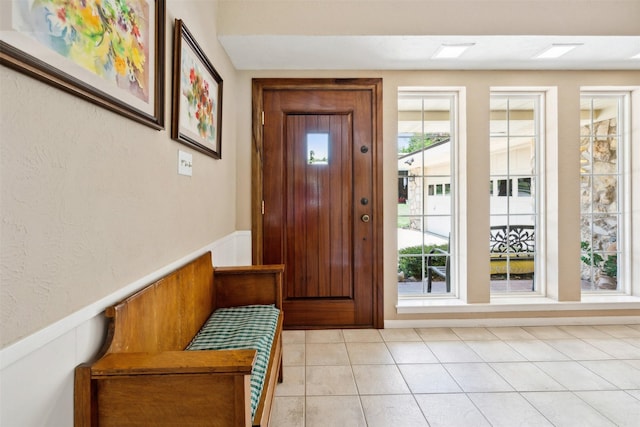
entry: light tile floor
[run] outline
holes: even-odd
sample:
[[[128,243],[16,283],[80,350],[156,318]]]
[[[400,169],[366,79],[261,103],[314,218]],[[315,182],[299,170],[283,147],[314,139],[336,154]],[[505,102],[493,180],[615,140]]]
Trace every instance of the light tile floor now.
[[[431,426],[576,426],[640,426],[640,325],[607,325],[603,326],[557,326],[525,327],[332,330],[284,331],[284,383],[277,385],[271,421],[272,427]]]

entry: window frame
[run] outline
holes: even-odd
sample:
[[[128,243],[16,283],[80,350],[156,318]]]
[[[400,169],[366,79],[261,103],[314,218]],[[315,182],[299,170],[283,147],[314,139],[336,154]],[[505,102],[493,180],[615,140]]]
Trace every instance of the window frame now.
[[[626,90],[581,88],[579,94],[580,104],[583,98],[590,98],[590,126],[594,125],[593,116],[593,100],[599,98],[617,98],[618,109],[616,117],[618,121],[615,136],[617,140],[617,168],[618,186],[616,194],[618,207],[614,214],[619,217],[616,234],[617,246],[617,290],[584,289],[580,288],[580,293],[585,296],[624,295],[632,295],[634,291],[630,280],[631,274],[631,243],[633,239],[631,226],[632,216],[630,211],[632,204],[631,184],[632,180],[632,152],[631,148],[633,137],[631,133],[632,120],[631,113],[631,104],[632,92]],[[583,135],[581,130],[578,134],[580,139],[587,136],[591,139],[600,136],[593,131],[588,135]],[[596,174],[592,172],[588,175],[592,181],[594,176],[613,175],[611,174]],[[582,221],[583,212],[581,203],[579,212]],[[593,202],[589,214],[593,218]],[[593,184],[591,184],[591,197],[593,197]],[[586,175],[579,171],[581,178]],[[582,258],[583,252],[581,247],[580,254]]]
[[[457,240],[459,225],[459,218],[456,214],[458,207],[457,167],[459,146],[458,117],[460,94],[457,89],[446,90],[424,87],[399,88],[397,92],[397,101],[404,97],[409,98],[414,97],[424,99],[449,99],[449,136],[450,152],[449,175],[436,174],[415,176],[414,179],[423,179],[422,194],[422,210],[421,215],[407,215],[407,218],[420,218],[423,231],[427,217],[440,217],[447,216],[450,222],[449,245],[448,253],[450,265],[450,292],[440,293],[429,293],[425,291],[419,294],[401,294],[399,289],[397,295],[399,300],[420,298],[425,299],[458,298],[459,293],[456,269],[457,259]],[[426,200],[428,196],[439,198],[450,196],[449,215],[426,215]],[[423,273],[422,281],[426,281],[426,254],[422,253]],[[421,120],[424,127],[424,103]],[[400,248],[395,253],[400,260]],[[449,181],[433,182],[433,179],[440,180],[444,179]],[[422,135],[426,135],[423,126]],[[438,193],[438,185],[442,191]],[[447,188],[449,192],[445,194]]]
[[[546,208],[545,204],[546,196],[545,156],[546,150],[546,91],[535,88],[528,90],[522,87],[515,90],[508,88],[490,89],[489,102],[497,98],[503,98],[507,100],[507,106],[510,99],[533,99],[534,112],[533,110],[534,135],[524,135],[524,137],[534,137],[534,166],[531,175],[511,174],[509,160],[510,156],[507,156],[507,164],[506,173],[500,173],[492,174],[491,164],[489,168],[489,182],[496,182],[495,192],[488,194],[489,198],[496,197],[506,198],[506,214],[492,214],[489,205],[489,218],[490,224],[493,217],[505,216],[510,217],[517,214],[510,214],[511,199],[519,199],[517,182],[521,178],[530,178],[534,194],[529,194],[527,198],[532,198],[535,205],[535,210],[533,214],[521,214],[527,216],[534,215],[535,243],[533,286],[533,291],[512,291],[492,292],[490,287],[489,291],[491,298],[510,297],[515,296],[532,297],[546,296],[546,282],[541,279],[546,277],[546,247],[545,243],[546,229]],[[523,135],[512,135],[509,131],[509,109],[507,109],[505,119],[507,123],[507,133],[505,138],[522,138]],[[500,195],[500,180],[506,180],[506,195]],[[491,126],[489,123],[489,139],[496,137],[491,131]],[[491,159],[491,142],[489,142],[488,148]],[[508,219],[506,225],[514,225]],[[511,279],[507,277],[507,288]],[[488,111],[492,111],[491,105]]]

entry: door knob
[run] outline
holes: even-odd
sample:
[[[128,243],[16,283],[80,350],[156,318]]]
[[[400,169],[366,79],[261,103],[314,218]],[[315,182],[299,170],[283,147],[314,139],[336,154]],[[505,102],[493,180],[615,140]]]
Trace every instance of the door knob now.
[[[370,216],[367,214],[363,214],[361,217],[362,222],[365,222],[366,223],[370,221]]]

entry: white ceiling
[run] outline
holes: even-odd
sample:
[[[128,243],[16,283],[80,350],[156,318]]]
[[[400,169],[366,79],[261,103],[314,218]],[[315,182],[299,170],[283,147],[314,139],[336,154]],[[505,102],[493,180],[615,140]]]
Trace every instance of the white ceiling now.
[[[238,70],[472,70],[624,70],[640,70],[640,59],[630,59],[640,53],[640,36],[525,36],[521,35],[497,36],[373,36],[341,35],[337,36],[283,35],[218,35],[219,40]],[[442,44],[454,44],[476,43],[458,59],[430,59]],[[536,59],[535,56],[555,43],[581,43],[583,44],[559,59]]]

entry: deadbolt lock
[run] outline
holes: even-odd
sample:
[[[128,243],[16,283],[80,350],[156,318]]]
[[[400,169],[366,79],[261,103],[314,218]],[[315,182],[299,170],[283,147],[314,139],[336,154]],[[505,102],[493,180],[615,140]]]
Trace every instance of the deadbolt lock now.
[[[370,216],[367,214],[363,214],[361,217],[362,222],[365,222],[366,223],[370,221]]]

